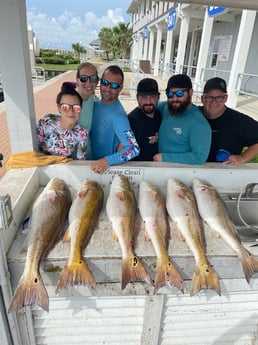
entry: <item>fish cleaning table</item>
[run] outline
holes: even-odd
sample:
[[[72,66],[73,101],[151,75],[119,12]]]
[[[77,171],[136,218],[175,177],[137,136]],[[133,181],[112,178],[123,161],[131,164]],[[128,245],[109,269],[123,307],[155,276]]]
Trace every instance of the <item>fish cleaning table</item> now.
[[[248,183],[255,183],[258,177],[256,164],[247,164],[236,167],[230,167],[219,164],[207,164],[203,166],[188,166],[176,164],[149,162],[139,166],[137,162],[130,162],[122,166],[111,167],[104,175],[98,175],[91,171],[88,162],[73,162],[63,165],[54,165],[42,168],[20,169],[10,170],[1,184],[1,194],[10,194],[13,207],[13,221],[10,229],[6,230],[5,247],[9,248],[7,257],[13,291],[17,285],[24,268],[26,252],[20,252],[26,236],[22,228],[23,220],[30,216],[32,204],[38,194],[52,177],[59,177],[65,179],[73,195],[87,177],[99,183],[104,191],[104,202],[97,226],[84,252],[84,256],[97,282],[95,290],[85,286],[71,287],[56,294],[55,288],[69,252],[69,244],[60,241],[41,265],[41,272],[50,300],[50,310],[48,314],[36,306],[22,309],[17,312],[21,327],[31,321],[34,334],[28,331],[24,337],[24,344],[30,344],[33,338],[37,345],[37,338],[42,336],[42,325],[48,325],[52,316],[58,318],[56,310],[61,320],[66,318],[66,311],[73,310],[75,314],[91,317],[92,310],[105,300],[109,307],[126,300],[129,304],[134,303],[136,310],[142,310],[139,334],[135,330],[137,339],[132,340],[131,344],[165,344],[166,333],[174,339],[170,344],[180,344],[179,338],[170,327],[169,306],[171,302],[175,309],[191,306],[193,314],[204,307],[210,316],[214,311],[214,305],[219,305],[222,313],[224,303],[232,303],[231,311],[239,308],[236,295],[240,301],[245,300],[254,307],[253,300],[257,300],[256,310],[258,310],[258,274],[254,274],[249,285],[245,280],[241,265],[236,255],[221,238],[216,238],[206,226],[205,229],[207,258],[220,278],[221,297],[212,290],[201,291],[196,296],[189,296],[189,290],[194,271],[195,263],[193,256],[185,242],[179,240],[176,230],[171,223],[171,238],[169,242],[168,254],[177,267],[185,282],[186,290],[184,295],[174,287],[163,287],[154,295],[154,287],[144,282],[130,283],[121,291],[121,249],[119,243],[112,239],[112,228],[106,213],[106,202],[113,176],[118,173],[126,175],[134,189],[137,199],[139,183],[142,179],[152,182],[161,188],[162,192],[166,195],[166,183],[168,178],[173,177],[178,179],[190,186],[194,178],[204,179],[216,187],[220,193],[240,193]],[[140,226],[135,245],[135,252],[142,262],[153,279],[155,271],[156,257],[152,243],[145,241],[143,228]],[[256,242],[256,233],[247,230],[244,245],[253,255],[258,256],[258,246],[254,246]],[[155,321],[148,316],[150,312],[155,314]],[[255,312],[253,326],[257,321],[257,314]],[[66,326],[73,334],[73,327]],[[215,335],[211,331],[210,338],[214,339]],[[125,315],[130,319],[125,306]],[[202,325],[202,332],[207,327]],[[193,338],[191,344],[196,344]],[[42,320],[40,324],[35,320]],[[116,316],[110,313],[111,318]],[[112,341],[107,343],[116,344]],[[157,321],[159,326],[155,326]]]

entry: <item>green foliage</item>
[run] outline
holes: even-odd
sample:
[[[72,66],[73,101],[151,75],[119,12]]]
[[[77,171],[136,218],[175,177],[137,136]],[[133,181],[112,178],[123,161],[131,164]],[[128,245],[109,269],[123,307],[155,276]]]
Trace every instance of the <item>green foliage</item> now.
[[[81,52],[82,53],[86,53],[86,51],[84,47],[85,46],[83,46],[79,43],[74,43],[73,42],[72,47],[74,50],[78,58],[80,59]]]
[[[112,59],[118,58],[122,58],[124,59],[129,57],[129,52],[132,39],[133,30],[129,27],[130,23],[124,24],[126,23],[121,22],[116,26],[111,29],[111,28],[104,27],[100,30],[99,34],[99,38],[101,43],[101,47],[105,50],[107,60],[109,60],[109,54],[112,53]]]
[[[78,64],[69,64],[61,65],[47,64],[41,65],[43,64],[36,64],[36,67],[41,67],[45,69],[46,70],[53,70],[64,71],[76,70],[78,66]]]

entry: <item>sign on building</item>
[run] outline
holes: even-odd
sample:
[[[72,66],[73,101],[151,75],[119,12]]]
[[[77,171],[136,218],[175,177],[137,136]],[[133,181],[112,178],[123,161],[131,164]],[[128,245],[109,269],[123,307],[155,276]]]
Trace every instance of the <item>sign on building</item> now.
[[[146,39],[148,38],[148,28],[146,25],[143,30],[143,38]]]
[[[213,17],[218,15],[224,12],[225,11],[225,7],[213,6],[208,6],[208,16]]]
[[[176,9],[174,9],[168,14],[167,23],[167,30],[170,31],[168,30],[173,30],[176,24],[176,20],[177,18],[176,13]]]

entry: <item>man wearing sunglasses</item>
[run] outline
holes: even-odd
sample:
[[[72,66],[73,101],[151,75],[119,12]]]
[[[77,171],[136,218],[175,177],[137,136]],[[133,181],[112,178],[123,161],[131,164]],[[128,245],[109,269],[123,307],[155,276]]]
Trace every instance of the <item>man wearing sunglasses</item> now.
[[[89,134],[89,138],[87,146],[87,160],[91,160],[92,158],[90,135],[92,125],[92,121],[94,100],[94,96],[95,90],[99,80],[97,69],[92,63],[88,62],[84,62],[79,65],[77,69],[76,76],[76,80],[77,90],[83,100],[82,108],[78,122],[79,124],[87,129]]]
[[[118,98],[123,87],[124,75],[119,66],[111,65],[104,70],[100,83],[100,89],[101,99],[94,103],[92,128],[91,133],[91,141],[93,158],[95,162],[91,163],[91,169],[98,173],[103,173],[109,166],[124,163],[139,155],[140,150],[132,130],[131,129],[127,115]],[[118,153],[118,145],[120,144],[122,148]]]
[[[211,126],[212,132],[212,141],[208,161],[213,162],[222,162],[230,165],[241,164],[246,162],[258,155],[258,122],[252,118],[233,109],[226,107],[225,103],[228,101],[227,88],[225,80],[218,77],[208,79],[204,87],[203,94],[201,98],[203,105],[200,109],[203,113]],[[247,146],[247,150],[242,150]]]
[[[159,101],[157,106],[162,115],[162,120],[159,132],[158,147],[159,153],[153,156],[154,161],[172,162],[186,164],[204,164],[208,156],[211,142],[211,130],[209,124],[203,116],[198,107],[192,104],[192,93],[193,95],[192,83],[189,77],[183,74],[178,74],[171,77],[168,81],[166,91],[167,101]]]

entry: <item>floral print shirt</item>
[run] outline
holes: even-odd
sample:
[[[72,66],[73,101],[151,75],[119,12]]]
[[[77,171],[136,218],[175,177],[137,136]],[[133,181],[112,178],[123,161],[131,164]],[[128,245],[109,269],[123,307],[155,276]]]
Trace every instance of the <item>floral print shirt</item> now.
[[[87,129],[78,124],[77,123],[73,129],[62,129],[60,121],[60,115],[50,114],[39,120],[37,124],[37,131],[39,147],[40,151],[45,154],[63,156],[79,160],[86,160],[86,151],[87,147],[88,135]]]

